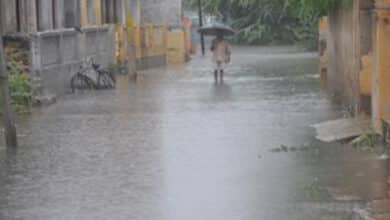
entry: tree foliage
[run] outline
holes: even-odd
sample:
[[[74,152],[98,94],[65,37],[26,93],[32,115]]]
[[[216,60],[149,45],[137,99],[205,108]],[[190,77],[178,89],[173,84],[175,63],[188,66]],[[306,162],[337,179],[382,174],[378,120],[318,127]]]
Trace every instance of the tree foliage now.
[[[239,31],[235,39],[238,43],[255,44],[265,44],[273,42],[282,42],[286,43],[299,42],[303,42],[308,47],[315,47],[317,39],[317,29],[318,19],[322,16],[327,14],[329,10],[339,7],[346,7],[352,4],[352,0],[203,0],[203,9],[206,13],[218,16],[224,21],[229,23]],[[186,0],[189,7],[197,8],[197,0]]]

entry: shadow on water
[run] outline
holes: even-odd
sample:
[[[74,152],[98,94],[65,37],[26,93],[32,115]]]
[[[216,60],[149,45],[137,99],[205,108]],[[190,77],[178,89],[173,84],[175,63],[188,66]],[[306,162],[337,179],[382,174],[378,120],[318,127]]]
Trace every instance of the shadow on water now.
[[[211,93],[213,101],[216,102],[225,102],[231,100],[232,96],[232,91],[231,86],[230,86],[224,82],[220,83],[214,83],[211,89]]]

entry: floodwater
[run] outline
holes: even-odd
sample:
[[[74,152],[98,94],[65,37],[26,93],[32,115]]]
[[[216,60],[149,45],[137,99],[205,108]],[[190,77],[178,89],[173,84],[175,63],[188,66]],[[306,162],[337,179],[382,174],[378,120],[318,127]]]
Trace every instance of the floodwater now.
[[[0,219],[28,220],[32,219],[135,220],[254,220],[261,219],[284,220],[336,220],[351,219],[352,209],[370,199],[383,197],[387,192],[386,180],[389,175],[389,163],[373,154],[363,153],[338,144],[326,145],[314,141],[314,132],[309,125],[340,116],[340,109],[332,104],[319,89],[318,59],[315,54],[300,52],[292,48],[279,47],[267,48],[241,48],[234,48],[233,64],[227,69],[224,84],[214,85],[209,58],[196,57],[186,65],[155,69],[141,73],[136,84],[122,77],[116,91],[100,91],[66,96],[56,104],[46,108],[35,109],[32,115],[18,118],[18,129],[20,136],[20,147],[16,150],[0,149]],[[271,150],[283,146],[297,148],[286,153]]]

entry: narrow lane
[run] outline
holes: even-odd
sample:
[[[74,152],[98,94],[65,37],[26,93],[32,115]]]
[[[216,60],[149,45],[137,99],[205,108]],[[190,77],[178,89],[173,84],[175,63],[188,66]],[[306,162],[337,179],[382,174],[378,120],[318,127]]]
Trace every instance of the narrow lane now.
[[[352,188],[364,198],[384,194],[385,187],[380,186],[370,191],[366,179],[381,179],[387,175],[384,161],[358,160],[363,155],[356,155],[338,146],[323,146],[313,140],[314,134],[308,125],[339,116],[338,109],[329,102],[319,89],[318,60],[315,54],[299,52],[292,48],[241,48],[235,48],[234,63],[228,68],[224,85],[215,85],[210,71],[211,65],[208,58],[197,57],[187,65],[155,69],[141,73],[137,83],[129,83],[123,77],[115,91],[101,91],[67,96],[57,104],[34,112],[32,116],[19,118],[19,130],[22,134],[21,147],[15,152],[0,149],[0,219],[92,219],[177,220],[252,220],[256,219],[291,220],[331,220],[350,219],[351,210],[356,203],[335,201],[322,194],[323,187],[336,186],[346,192]],[[297,152],[277,153],[270,151],[282,145],[293,146],[306,150]],[[357,178],[361,178],[361,184],[349,184]],[[364,174],[355,175],[357,171]]]

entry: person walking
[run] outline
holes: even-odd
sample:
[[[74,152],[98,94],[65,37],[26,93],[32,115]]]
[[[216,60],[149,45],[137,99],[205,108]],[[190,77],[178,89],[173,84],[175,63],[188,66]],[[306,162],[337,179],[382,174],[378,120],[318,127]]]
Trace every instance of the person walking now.
[[[218,83],[218,77],[219,79],[222,84],[224,75],[224,70],[227,64],[230,63],[231,57],[231,52],[230,45],[227,40],[224,39],[224,36],[222,32],[218,32],[215,39],[212,41],[211,48],[210,48],[213,53],[213,59],[212,57],[215,66],[214,69],[214,73],[215,83]]]

